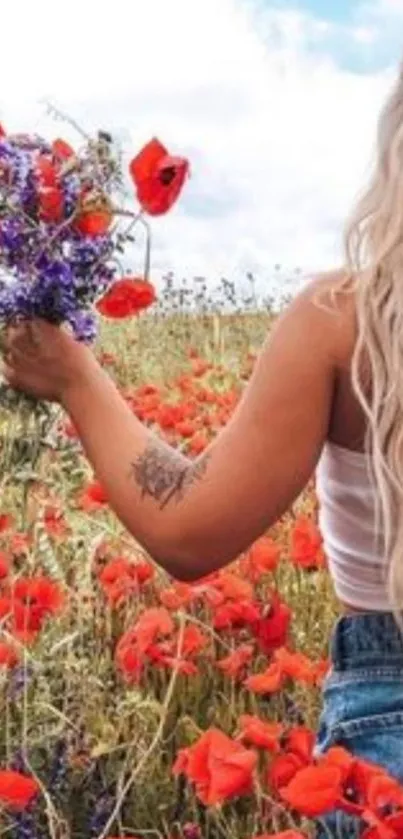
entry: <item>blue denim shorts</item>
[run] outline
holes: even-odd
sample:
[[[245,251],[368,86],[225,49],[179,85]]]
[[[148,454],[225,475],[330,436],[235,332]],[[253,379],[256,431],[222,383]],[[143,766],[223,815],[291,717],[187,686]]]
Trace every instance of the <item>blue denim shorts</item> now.
[[[342,617],[338,622],[333,632],[330,651],[331,668],[323,687],[323,706],[317,738],[316,753],[321,754],[334,745],[342,745],[358,757],[378,764],[403,783],[403,636],[392,614],[386,613],[368,613]],[[325,821],[325,829],[318,828],[318,836],[340,837],[352,839],[360,835],[360,825],[356,820],[342,814],[331,814]]]

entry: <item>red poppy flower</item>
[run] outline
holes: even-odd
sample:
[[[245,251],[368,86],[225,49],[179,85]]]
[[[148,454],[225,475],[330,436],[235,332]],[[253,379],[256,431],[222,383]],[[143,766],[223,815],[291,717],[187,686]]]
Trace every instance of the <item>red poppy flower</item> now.
[[[324,768],[328,767],[332,768],[336,767],[341,773],[344,790],[348,790],[350,794],[344,794],[339,803],[339,807],[347,813],[361,816],[372,826],[381,831],[380,835],[385,839],[387,835],[386,828],[381,829],[381,824],[379,820],[387,810],[403,807],[403,790],[399,782],[379,766],[356,758],[345,749],[341,747],[332,747],[320,760],[320,766]],[[354,799],[350,798],[353,791]]]
[[[234,678],[239,678],[246,665],[251,661],[254,653],[254,647],[250,644],[243,644],[232,653],[216,662],[216,666],[229,677]]]
[[[60,586],[55,582],[43,576],[32,578],[21,577],[15,582],[10,597],[1,599],[0,611],[9,615],[11,622],[11,628],[18,637],[28,643],[34,640],[49,616],[59,614],[64,604],[65,598]],[[7,599],[9,604],[6,612],[7,604]]]
[[[287,640],[288,632],[292,614],[288,606],[279,599],[278,595],[274,595],[271,604],[268,608],[267,612],[253,625],[252,630],[261,649],[266,655],[270,655],[274,650],[283,646]]]
[[[144,657],[137,651],[135,638],[133,644],[129,643],[129,639],[125,636],[125,643],[119,642],[116,650],[115,657],[116,665],[122,673],[128,682],[138,682],[141,676],[144,664]]]
[[[133,577],[138,581],[139,585],[143,585],[154,577],[155,571],[154,567],[150,563],[145,560],[140,560],[132,564],[131,569],[131,573]]]
[[[0,551],[0,580],[4,580],[8,576],[10,568],[10,562],[8,556],[2,551]]]
[[[179,405],[162,404],[159,407],[157,418],[157,422],[162,430],[167,430],[175,428],[176,424],[182,419],[183,413]]]
[[[348,781],[348,785],[354,788],[361,798],[365,793],[370,779],[375,771],[377,774],[380,770],[378,766],[373,766],[353,757],[344,747],[338,746],[331,747],[320,759],[321,766],[329,765],[336,766],[342,770],[344,782]]]
[[[297,652],[292,652],[284,647],[275,651],[275,659],[282,669],[283,675],[309,685],[315,684],[316,680],[316,665],[308,657],[301,653]]]
[[[39,216],[41,220],[47,223],[58,223],[63,219],[64,211],[64,200],[62,191],[57,187],[45,187],[38,190],[38,206]]]
[[[65,596],[59,584],[45,576],[42,575],[28,579],[21,578],[15,582],[14,591],[14,597],[20,597],[33,604],[45,615],[54,615],[60,612],[65,602]]]
[[[252,602],[243,600],[241,601],[229,601],[216,608],[213,622],[213,626],[216,630],[220,630],[234,628],[241,628],[255,623],[259,618],[259,609],[257,605]]]
[[[182,644],[181,648],[183,657],[192,657],[198,655],[208,644],[208,638],[195,624],[188,624],[183,631]]]
[[[297,755],[289,753],[276,756],[269,769],[268,776],[269,786],[278,792],[281,789],[287,786],[298,772],[306,766],[305,761],[303,760]]]
[[[161,591],[159,597],[161,604],[170,610],[174,611],[189,604],[193,598],[193,590],[190,584],[177,582],[170,587]]]
[[[166,654],[162,649],[160,655],[156,658],[150,660],[155,660],[155,663],[164,668],[175,669],[179,674],[189,676],[197,675],[198,672],[197,667],[193,662],[183,658],[180,658]]]
[[[83,235],[93,238],[94,237],[106,234],[112,222],[112,214],[106,210],[92,210],[85,212],[81,212],[79,216],[75,219],[74,224],[77,231]]]
[[[378,823],[366,829],[362,834],[361,839],[402,839],[403,835],[403,812],[395,813],[379,821],[374,819]]]
[[[392,806],[396,808],[403,808],[403,789],[397,780],[380,771],[369,780],[366,797],[368,806],[372,811],[382,811],[383,808]]]
[[[37,158],[36,165],[36,176],[40,187],[47,187],[49,188],[57,186],[58,178],[57,170],[52,161],[45,155],[41,155]]]
[[[319,530],[313,521],[305,517],[301,516],[296,522],[291,535],[291,557],[294,564],[299,567],[306,570],[313,570],[325,566],[325,560],[322,547],[322,538]]]
[[[280,553],[278,545],[271,539],[267,537],[262,537],[254,543],[246,555],[244,563],[245,570],[247,569],[251,578],[256,581],[263,575],[274,571],[278,564],[280,557]]]
[[[307,767],[298,771],[289,784],[280,790],[281,797],[293,809],[310,818],[314,818],[335,809],[343,796],[342,784],[343,780],[343,772],[336,766],[317,765]]]
[[[176,758],[172,767],[172,772],[175,776],[184,775],[187,773],[190,748],[183,748],[178,751]]]
[[[60,161],[65,161],[75,156],[74,150],[67,142],[62,139],[58,138],[52,144],[52,151],[55,157]]]
[[[0,617],[8,630],[10,632],[23,643],[29,644],[35,641],[43,625],[43,617],[37,609],[33,609],[30,605],[26,605],[22,601],[14,600],[10,597],[0,597]]]
[[[97,301],[96,306],[97,310],[105,317],[112,319],[123,319],[137,315],[140,311],[152,305],[156,298],[156,294],[154,286],[149,282],[140,278],[126,277],[116,281],[102,298]]]
[[[159,636],[166,636],[171,634],[174,630],[174,625],[171,617],[169,613],[166,609],[156,607],[147,609],[142,613],[134,628],[138,647],[141,652],[145,652],[151,643]]]
[[[0,770],[0,802],[6,808],[17,810],[23,810],[30,802],[39,791],[38,783],[33,779],[18,772],[10,770]]]
[[[0,667],[3,667],[11,669],[17,664],[19,660],[19,656],[14,646],[8,642],[4,641],[0,641]]]
[[[309,763],[312,757],[315,740],[315,733],[310,728],[303,726],[296,726],[289,731],[286,738],[286,748],[287,752],[293,753],[307,763]]]
[[[151,661],[164,664],[169,664],[165,660],[165,656],[171,657],[171,647],[167,650],[160,648],[157,642],[159,638],[171,635],[175,628],[171,617],[167,609],[154,607],[145,610],[141,615],[136,624],[125,632],[121,637],[117,645],[115,657],[117,666],[128,680],[138,680],[148,656]]]
[[[44,155],[40,155],[36,163],[36,176],[38,185],[37,192],[39,218],[48,223],[59,223],[63,217],[64,209],[64,201],[63,194],[58,184],[58,176],[57,171],[51,160]]]
[[[14,521],[13,516],[9,514],[3,513],[5,514],[0,514],[0,533],[2,533],[7,530],[13,525]]]
[[[230,572],[221,572],[216,581],[215,582],[215,586],[221,593],[226,600],[233,600],[240,601],[251,600],[253,595],[253,588],[249,582]]]
[[[125,600],[131,595],[139,591],[139,587],[153,577],[154,573],[153,567],[147,562],[141,562],[135,563],[124,557],[118,557],[108,561],[99,574],[99,581],[111,605],[118,605]]]
[[[250,792],[253,782],[253,774],[257,761],[257,757],[255,753],[245,748],[217,729],[211,728],[191,747],[180,752],[173,770],[175,774],[183,774],[195,785],[198,798],[207,806],[213,806],[232,798]]]
[[[45,508],[43,515],[44,526],[48,535],[52,536],[56,538],[61,538],[67,535],[69,528],[61,510],[56,507],[50,505]]]
[[[78,502],[80,507],[87,512],[93,511],[107,504],[107,495],[102,485],[97,479],[88,484],[84,491],[82,492]]]
[[[283,686],[284,674],[282,669],[278,662],[273,662],[264,672],[250,676],[244,681],[245,687],[255,693],[264,695],[276,692]]]
[[[280,746],[279,742],[284,730],[284,726],[279,723],[269,723],[264,721],[253,715],[241,715],[240,720],[241,731],[240,738],[247,744],[266,749],[273,753],[279,751]]]
[[[127,560],[123,558],[111,559],[102,570],[99,576],[99,582],[111,605],[119,605],[130,595],[138,591],[138,583],[131,573],[131,563]]]
[[[178,435],[184,439],[188,439],[192,437],[195,433],[198,427],[192,421],[188,420],[183,420],[176,423],[175,430]]]
[[[150,215],[156,216],[164,214],[173,206],[179,195],[189,171],[189,164],[186,159],[169,155],[168,151],[156,138],[149,142],[131,162],[129,168],[136,190],[138,200],[142,209]]]

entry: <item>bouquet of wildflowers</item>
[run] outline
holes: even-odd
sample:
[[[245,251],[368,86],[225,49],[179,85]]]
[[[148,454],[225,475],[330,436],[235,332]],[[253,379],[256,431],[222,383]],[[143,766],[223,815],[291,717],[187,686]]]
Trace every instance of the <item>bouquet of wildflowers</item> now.
[[[139,206],[133,209],[122,204],[124,173],[111,136],[102,130],[93,138],[84,136],[80,147],[76,149],[59,137],[51,143],[38,136],[27,134],[7,134],[0,125],[0,330],[15,320],[39,317],[52,323],[66,325],[78,340],[92,342],[96,336],[98,315],[110,318],[127,318],[150,306],[156,298],[155,289],[149,279],[151,242],[148,216],[162,215],[170,209],[178,197],[188,174],[187,159],[172,156],[157,139],[151,139],[129,163],[128,172]],[[36,459],[32,453],[32,445],[37,453],[53,423],[53,413],[43,404],[21,398],[4,383],[0,387],[0,403],[12,412],[3,441],[0,469],[3,476],[28,460],[31,468]],[[127,245],[132,246],[134,227],[140,223],[146,231],[144,269],[142,276],[122,276],[120,265]],[[28,452],[21,458],[21,442],[31,439]]]
[[[90,139],[77,151],[60,138],[50,143],[35,135],[7,135],[1,130],[0,143],[0,323],[5,324],[16,318],[40,317],[56,324],[67,323],[78,340],[91,341],[96,333],[94,303],[102,314],[111,317],[126,317],[153,302],[155,295],[149,280],[150,256],[150,237],[145,215],[158,215],[168,211],[178,196],[188,172],[186,159],[172,157],[158,140],[151,140],[130,163],[129,170],[141,209],[137,213],[118,206],[114,200],[121,180],[120,166],[114,154],[111,138],[104,132],[99,132],[95,140]],[[134,224],[145,224],[147,233],[144,277],[135,279],[118,277],[119,256],[132,236]]]

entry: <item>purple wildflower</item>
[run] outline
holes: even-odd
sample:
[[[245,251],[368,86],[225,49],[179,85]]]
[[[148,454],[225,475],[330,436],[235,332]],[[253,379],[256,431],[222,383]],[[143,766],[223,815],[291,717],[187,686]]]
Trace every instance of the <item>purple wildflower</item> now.
[[[96,837],[102,831],[109,820],[115,804],[115,800],[113,796],[107,792],[104,792],[96,802],[90,819],[88,835],[91,837]]]
[[[56,743],[54,748],[49,780],[48,788],[51,795],[59,791],[65,779],[67,771],[67,765],[66,761],[67,753],[67,744],[65,739],[59,739]]]
[[[74,226],[74,216],[79,210],[79,202],[83,189],[95,187],[97,196],[109,196],[113,185],[112,171],[100,163],[91,145],[78,155],[74,166],[58,168],[50,146],[38,136],[18,135],[0,140],[0,321],[5,322],[16,317],[41,317],[55,324],[68,323],[77,339],[87,341],[94,340],[96,330],[93,306],[96,300],[103,295],[116,275],[113,261],[117,241],[111,233],[91,237],[82,235]],[[45,193],[48,186],[45,179],[50,178],[50,188],[57,188],[62,198],[62,219],[56,223],[41,217],[39,164],[44,167]]]
[[[31,680],[33,676],[33,668],[28,665],[26,666],[19,666],[15,667],[10,676],[8,691],[11,699],[16,699],[24,690],[27,685]]]
[[[34,813],[28,810],[14,814],[13,821],[13,839],[40,839],[36,822],[37,820]]]

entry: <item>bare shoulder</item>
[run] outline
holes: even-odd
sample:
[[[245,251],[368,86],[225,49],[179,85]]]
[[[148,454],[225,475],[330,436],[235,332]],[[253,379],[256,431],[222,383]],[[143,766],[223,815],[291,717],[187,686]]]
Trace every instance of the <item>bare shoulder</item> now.
[[[306,335],[307,341],[317,351],[329,356],[336,366],[344,366],[350,363],[354,347],[356,335],[356,327],[354,294],[346,270],[334,270],[313,276],[295,298],[280,320],[287,324],[288,330],[295,330]]]
[[[296,298],[296,302],[300,301],[301,306],[307,306],[312,305],[314,309],[326,314],[339,326],[343,323],[346,327],[354,321],[354,297],[353,288],[346,271],[340,269],[313,275],[307,282]]]

